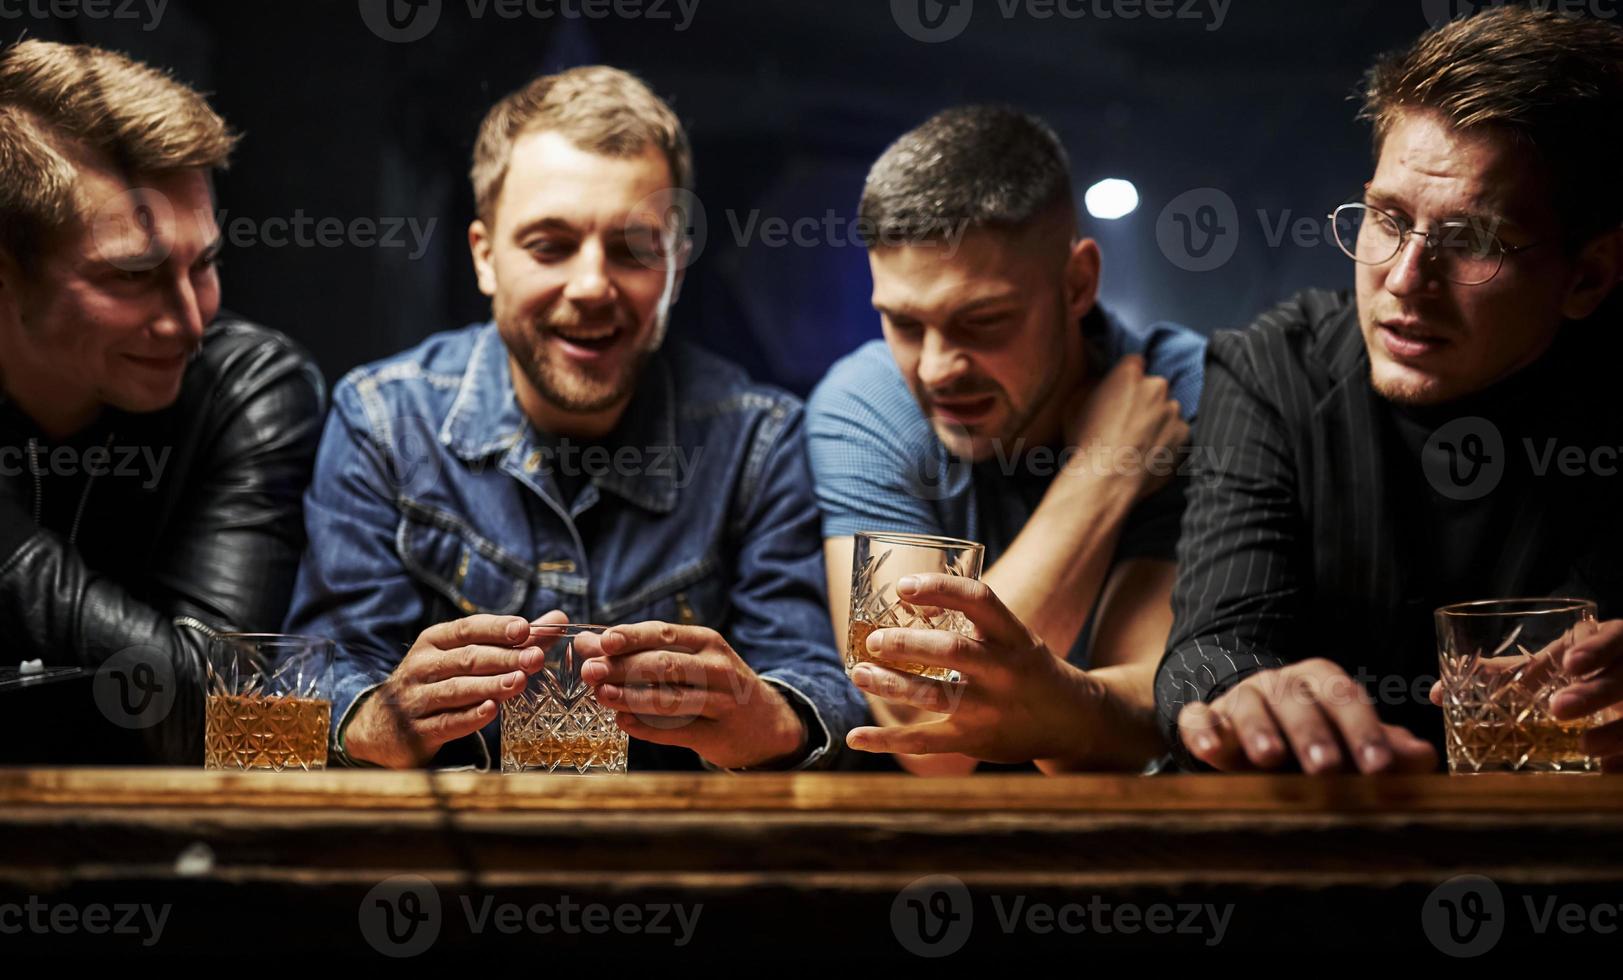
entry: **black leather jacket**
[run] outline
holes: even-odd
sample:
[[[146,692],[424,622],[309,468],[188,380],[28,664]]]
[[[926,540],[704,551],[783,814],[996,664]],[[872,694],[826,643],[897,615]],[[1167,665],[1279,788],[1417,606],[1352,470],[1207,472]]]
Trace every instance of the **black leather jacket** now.
[[[276,631],[285,613],[304,541],[302,501],[319,441],[325,398],[323,378],[308,357],[283,335],[225,315],[209,327],[174,406],[141,416],[109,410],[85,432],[53,444],[14,405],[0,401],[0,666],[38,658],[48,666],[98,667],[94,697],[101,714],[145,743],[141,756],[172,764],[200,764],[204,653],[211,630]],[[131,697],[131,679],[149,688],[143,696]]]

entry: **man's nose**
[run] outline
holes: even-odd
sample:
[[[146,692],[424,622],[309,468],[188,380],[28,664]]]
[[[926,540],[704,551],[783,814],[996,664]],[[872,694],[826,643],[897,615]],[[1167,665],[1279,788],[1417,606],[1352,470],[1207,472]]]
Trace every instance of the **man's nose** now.
[[[615,287],[609,272],[607,256],[601,242],[589,240],[580,247],[571,265],[569,280],[564,292],[564,298],[571,302],[588,307],[611,303],[615,297]]]
[[[204,331],[207,325],[200,297],[190,276],[182,274],[176,277],[168,291],[169,295],[164,312],[155,326],[154,332],[161,337],[182,341],[189,349],[200,345]]]
[[[1427,240],[1418,234],[1410,234],[1402,241],[1386,275],[1385,284],[1388,291],[1394,295],[1412,295],[1424,291],[1438,280]]]
[[[929,328],[924,334],[917,371],[919,381],[925,389],[930,390],[947,387],[964,373],[968,359],[947,341],[941,331]]]

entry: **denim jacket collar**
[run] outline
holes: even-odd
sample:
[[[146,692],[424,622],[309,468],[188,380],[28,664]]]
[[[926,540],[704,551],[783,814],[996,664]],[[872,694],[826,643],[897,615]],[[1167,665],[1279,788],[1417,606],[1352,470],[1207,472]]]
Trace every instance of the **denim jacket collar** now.
[[[533,428],[518,405],[510,371],[508,352],[493,322],[480,331],[453,405],[440,431],[439,440],[466,463],[506,453],[521,442]],[[616,428],[602,442],[612,450],[619,447],[634,447],[640,460],[663,459],[676,444],[676,398],[674,378],[665,357],[656,353],[646,366],[631,401]],[[593,477],[594,484],[648,510],[661,513],[673,511],[677,500],[676,475],[669,466],[640,468],[633,476],[610,471]]]

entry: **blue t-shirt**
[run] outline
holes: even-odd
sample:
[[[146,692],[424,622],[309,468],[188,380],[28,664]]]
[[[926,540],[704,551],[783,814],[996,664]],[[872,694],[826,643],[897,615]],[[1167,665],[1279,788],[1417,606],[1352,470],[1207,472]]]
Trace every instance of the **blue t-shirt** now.
[[[1054,476],[1068,462],[1055,447],[1034,447],[1018,455],[1008,446],[975,465],[951,456],[934,433],[883,341],[875,340],[838,361],[814,391],[807,405],[807,436],[825,538],[845,537],[864,530],[913,532],[962,538],[984,543],[987,568],[998,560],[1040,503]],[[1187,328],[1162,322],[1135,331],[1098,307],[1080,325],[1089,334],[1090,350],[1103,357],[1095,374],[1103,374],[1129,353],[1143,355],[1148,372],[1165,378],[1186,419],[1192,419],[1200,398],[1206,340]],[[1111,564],[1137,558],[1174,560],[1184,503],[1185,480],[1180,477],[1136,505],[1126,518]],[[1085,667],[1092,612],[1068,659]],[[1070,465],[1093,465],[1095,460],[1070,460]]]

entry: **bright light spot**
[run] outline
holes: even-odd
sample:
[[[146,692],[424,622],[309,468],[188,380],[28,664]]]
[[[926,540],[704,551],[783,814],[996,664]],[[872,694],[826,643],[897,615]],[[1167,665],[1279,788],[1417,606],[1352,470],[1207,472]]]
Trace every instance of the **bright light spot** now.
[[[1110,178],[1097,182],[1085,192],[1084,202],[1088,213],[1096,219],[1111,220],[1122,218],[1136,210],[1139,204],[1139,195],[1134,185],[1129,180]]]

